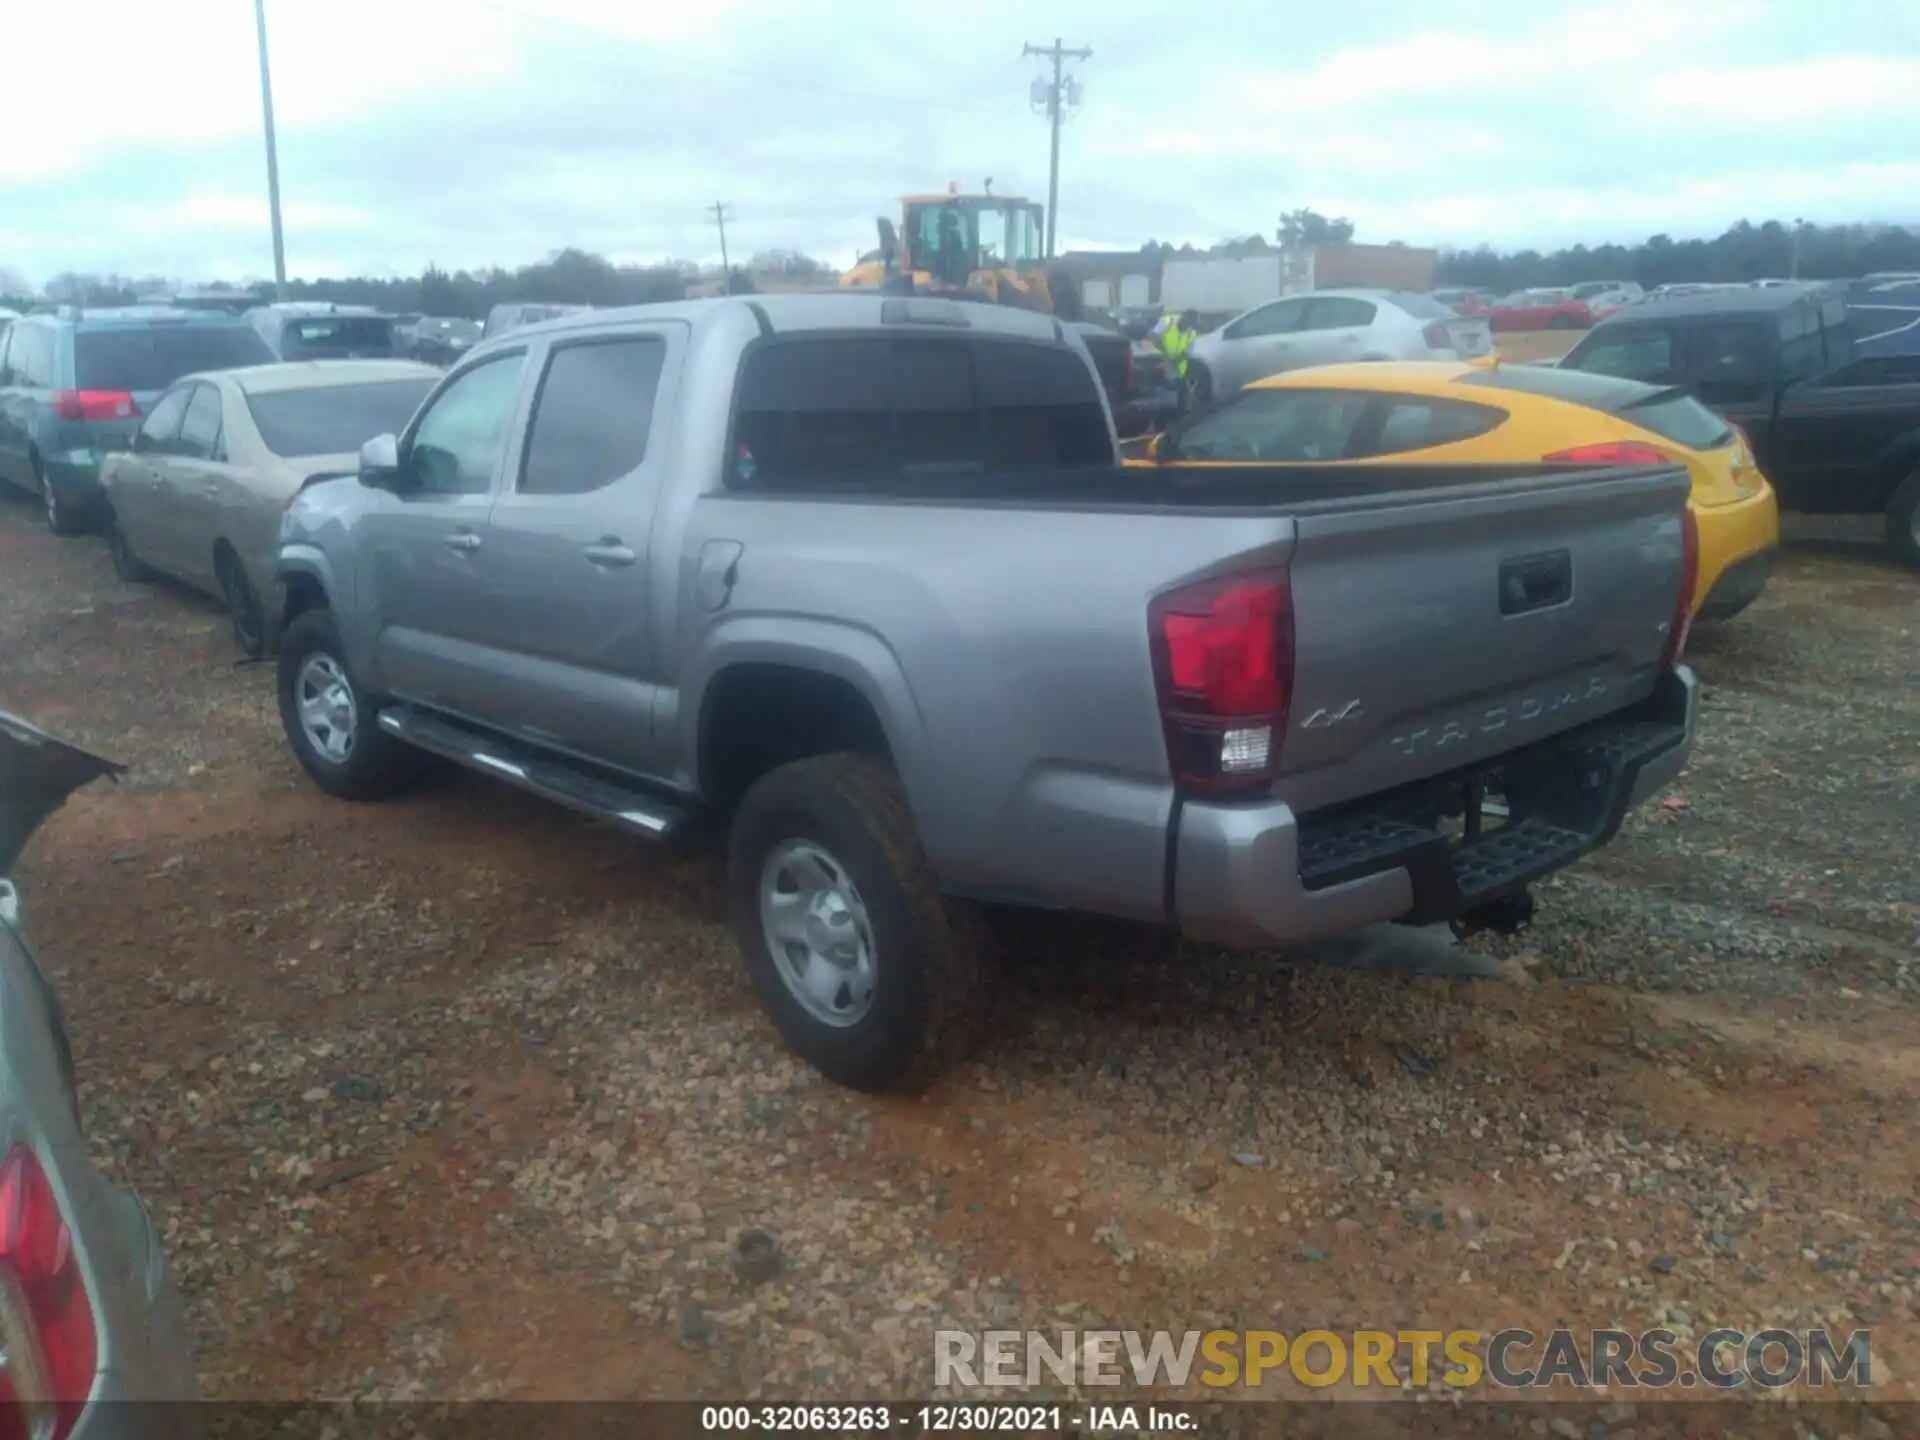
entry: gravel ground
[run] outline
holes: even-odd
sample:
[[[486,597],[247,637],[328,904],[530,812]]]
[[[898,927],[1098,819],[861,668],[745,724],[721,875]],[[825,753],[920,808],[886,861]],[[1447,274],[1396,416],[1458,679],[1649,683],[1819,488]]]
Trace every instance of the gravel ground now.
[[[32,846],[22,879],[39,949],[71,1011],[89,1127],[101,1162],[152,1198],[188,1297],[209,1397],[900,1396],[929,1390],[932,1328],[1469,1327],[1871,1325],[1878,1380],[1916,1374],[1920,882],[1912,864],[1920,768],[1920,586],[1868,549],[1833,542],[1791,549],[1768,596],[1743,618],[1695,637],[1708,723],[1690,773],[1603,853],[1547,888],[1532,932],[1451,952],[1412,934],[1325,950],[1317,963],[1154,945],[1094,925],[1038,931],[988,1052],[921,1100],[877,1101],[830,1088],[779,1051],[733,955],[710,862],[675,861],[480,779],[452,775],[384,807],[329,803],[302,778],[280,740],[266,668],[236,665],[221,615],[179,590],[119,584],[97,542],[53,540],[16,501],[0,504],[0,703],[133,766],[128,783],[79,795]],[[770,1234],[778,1255],[741,1264],[742,1234]]]

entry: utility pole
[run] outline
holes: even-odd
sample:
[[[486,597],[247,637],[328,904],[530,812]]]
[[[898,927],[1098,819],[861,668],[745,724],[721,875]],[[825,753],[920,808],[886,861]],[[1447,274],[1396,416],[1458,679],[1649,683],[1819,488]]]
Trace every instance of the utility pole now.
[[[1798,280],[1801,260],[1802,241],[1806,223],[1803,218],[1796,217],[1794,225],[1791,261],[1790,278]]]
[[[722,255],[723,285],[723,294],[732,294],[731,269],[728,255],[725,226],[728,215],[728,207],[722,202],[716,202],[707,208],[713,215],[717,224]]]
[[[1037,56],[1052,61],[1052,80],[1035,82],[1034,97],[1040,99],[1042,90],[1051,131],[1048,201],[1046,211],[1045,254],[1048,261],[1054,257],[1055,246],[1061,125],[1066,105],[1078,103],[1078,84],[1064,77],[1064,63],[1070,59],[1085,61],[1091,57],[1091,48],[1067,48],[1058,36],[1050,47],[1027,43],[1023,48],[1023,56]]]
[[[284,301],[287,297],[287,287],[275,133],[273,114],[265,9],[265,0],[255,0],[256,21],[273,250],[276,299]]]

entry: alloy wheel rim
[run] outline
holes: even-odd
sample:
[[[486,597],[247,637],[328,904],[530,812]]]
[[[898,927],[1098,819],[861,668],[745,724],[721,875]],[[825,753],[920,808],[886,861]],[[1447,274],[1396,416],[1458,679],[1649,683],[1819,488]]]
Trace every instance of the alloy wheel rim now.
[[[817,842],[795,839],[777,845],[763,864],[759,887],[759,906],[765,942],[780,978],[794,999],[812,1018],[837,1029],[859,1024],[872,1009],[877,986],[876,950],[869,910],[844,866]]]
[[[357,729],[357,703],[342,666],[329,654],[316,654],[305,658],[294,680],[296,709],[303,733],[314,751],[332,764],[343,764],[352,757]]]

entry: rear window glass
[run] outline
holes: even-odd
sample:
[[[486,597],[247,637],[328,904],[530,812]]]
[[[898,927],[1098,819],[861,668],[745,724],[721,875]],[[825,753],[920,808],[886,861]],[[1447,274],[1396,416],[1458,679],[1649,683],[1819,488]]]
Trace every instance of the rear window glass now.
[[[737,404],[736,443],[728,483],[761,488],[805,481],[953,471],[1113,464],[1112,439],[1096,381],[1079,352],[1052,346],[945,339],[822,338],[779,342],[754,351],[744,366]]]
[[[306,354],[362,351],[391,349],[394,343],[393,322],[383,317],[325,316],[287,320],[282,333],[286,346]]]
[[[1621,418],[1679,445],[1702,450],[1720,448],[1732,443],[1734,436],[1725,421],[1690,396],[1682,394],[1665,394],[1625,407],[1618,412]]]
[[[237,324],[222,326],[152,326],[78,331],[75,337],[76,388],[135,392],[160,391],[188,373],[270,363],[275,359],[265,341],[249,327]]]
[[[252,394],[247,397],[248,408],[267,448],[276,455],[291,457],[353,453],[377,434],[400,434],[434,384],[433,376]]]
[[[1455,312],[1437,297],[1397,291],[1392,298],[1394,304],[1406,313],[1422,320],[1453,319]],[[1453,303],[1460,303],[1470,298],[1468,292],[1453,292]]]

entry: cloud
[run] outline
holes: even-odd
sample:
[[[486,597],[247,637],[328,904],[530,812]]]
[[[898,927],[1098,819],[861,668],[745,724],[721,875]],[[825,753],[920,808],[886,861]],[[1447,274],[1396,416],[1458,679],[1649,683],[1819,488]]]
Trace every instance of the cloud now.
[[[1086,95],[1063,135],[1060,240],[1066,246],[1214,239],[1272,229],[1280,211],[1304,204],[1355,218],[1361,239],[1516,246],[1715,232],[1738,219],[1913,220],[1920,35],[1901,7],[1878,0],[1830,0],[1817,14],[1801,0],[1578,0],[1548,8],[1523,0],[1373,0],[1311,12],[1252,0],[1212,0],[1189,26],[1143,0],[1057,0],[1036,34],[1027,4],[979,0],[962,27],[928,23],[924,12],[835,0],[693,0],[668,8],[605,0],[268,0],[289,265],[296,274],[413,273],[429,260],[449,267],[523,263],[572,244],[624,260],[718,256],[709,204],[727,201],[733,254],[780,245],[849,260],[902,194],[995,178],[997,192],[1046,197],[1047,129],[1027,99],[1039,62],[1020,56],[1024,40],[1091,44],[1094,57],[1074,68]],[[184,0],[120,13],[89,41],[84,86],[62,65],[12,68],[9,110],[55,118],[0,154],[0,262],[41,278],[66,268],[203,278],[270,271],[253,24],[236,0]],[[41,5],[8,20],[13,53],[60,54],[68,21]]]

